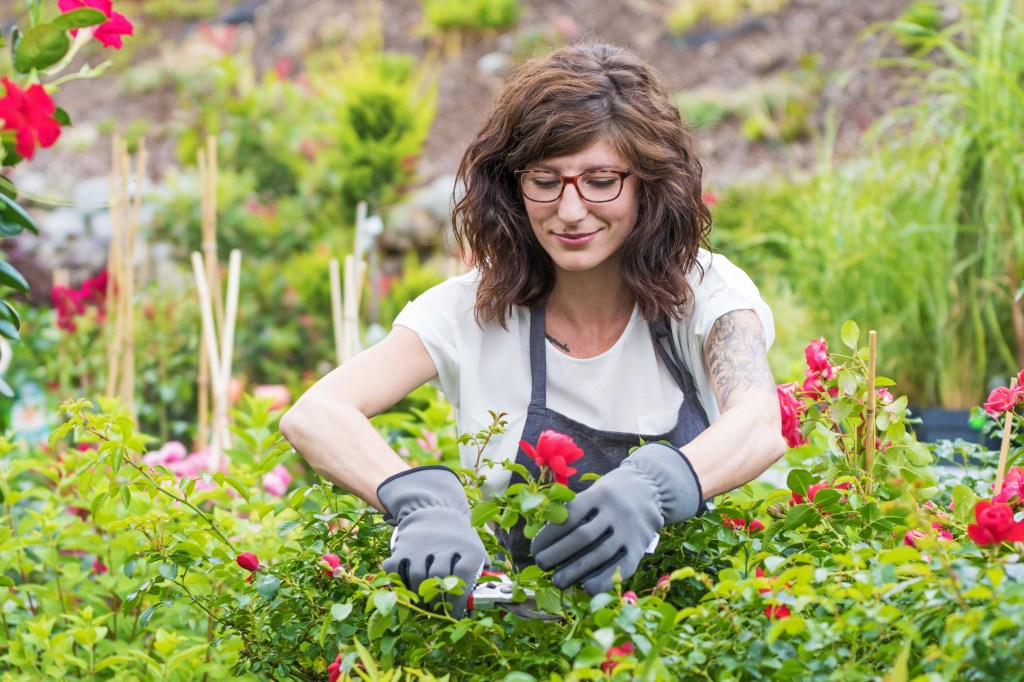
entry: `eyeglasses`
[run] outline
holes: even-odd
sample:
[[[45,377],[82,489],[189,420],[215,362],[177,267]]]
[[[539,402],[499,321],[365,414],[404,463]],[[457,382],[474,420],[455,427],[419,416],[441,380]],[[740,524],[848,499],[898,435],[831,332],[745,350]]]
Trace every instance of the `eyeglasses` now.
[[[519,181],[522,193],[529,200],[540,203],[549,203],[559,200],[563,195],[566,185],[573,185],[583,200],[592,203],[600,203],[614,201],[621,193],[625,178],[632,174],[631,170],[622,171],[606,169],[591,171],[573,176],[566,176],[552,171],[532,169],[521,169],[514,172]]]

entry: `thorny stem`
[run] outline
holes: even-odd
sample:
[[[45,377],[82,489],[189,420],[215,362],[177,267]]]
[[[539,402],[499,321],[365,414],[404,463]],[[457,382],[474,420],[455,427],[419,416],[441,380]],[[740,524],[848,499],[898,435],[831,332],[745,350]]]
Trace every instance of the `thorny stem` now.
[[[207,607],[198,600],[185,585],[183,581],[171,580],[173,584],[177,585],[182,589],[195,605],[199,607],[208,614],[209,618],[226,627],[229,625],[223,621],[218,617]]]

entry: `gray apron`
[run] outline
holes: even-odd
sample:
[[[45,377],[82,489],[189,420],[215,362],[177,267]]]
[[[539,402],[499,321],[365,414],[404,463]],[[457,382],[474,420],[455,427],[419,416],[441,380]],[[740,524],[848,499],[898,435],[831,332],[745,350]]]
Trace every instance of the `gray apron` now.
[[[530,359],[532,390],[522,440],[535,445],[544,430],[551,429],[569,436],[584,451],[584,456],[572,464],[579,472],[569,480],[569,487],[578,493],[589,487],[593,481],[580,481],[581,474],[592,473],[603,475],[616,468],[632,449],[644,441],[666,441],[678,447],[684,446],[709,426],[709,421],[698,397],[693,378],[677,354],[671,340],[668,322],[664,319],[650,325],[653,343],[659,355],[684,395],[675,426],[666,433],[654,435],[597,430],[546,407],[546,372],[545,317],[543,305],[530,310]],[[521,521],[508,531],[498,529],[497,535],[515,565],[520,568],[533,563],[530,553],[530,541],[523,533],[525,522]],[[535,477],[540,475],[539,467],[520,447],[515,461],[526,468]],[[513,473],[509,485],[525,482],[518,473]]]

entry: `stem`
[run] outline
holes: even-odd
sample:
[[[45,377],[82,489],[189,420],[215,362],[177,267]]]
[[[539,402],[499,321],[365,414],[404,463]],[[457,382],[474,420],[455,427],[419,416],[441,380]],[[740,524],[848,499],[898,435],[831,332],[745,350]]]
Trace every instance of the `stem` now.
[[[55,572],[55,581],[57,589],[62,613],[66,615],[67,613],[64,602],[64,595],[60,578],[60,572],[59,565],[56,561],[54,566]]]
[[[199,601],[183,583],[173,579],[172,583],[179,586],[187,595],[191,599],[193,603],[207,613],[209,617],[225,627],[229,627],[229,625],[213,614],[213,612]]]
[[[8,624],[6,619],[6,615],[1,607],[0,610],[0,620],[2,620],[5,642],[9,642],[10,638],[10,634]]]

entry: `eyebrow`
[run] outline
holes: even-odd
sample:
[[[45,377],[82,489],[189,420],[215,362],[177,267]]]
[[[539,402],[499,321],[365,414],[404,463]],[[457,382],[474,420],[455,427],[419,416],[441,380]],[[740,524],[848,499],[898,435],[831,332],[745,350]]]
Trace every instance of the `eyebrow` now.
[[[608,164],[599,164],[591,165],[581,172],[581,174],[601,170],[619,170],[621,165],[610,163]],[[559,171],[549,164],[539,163],[534,164],[528,164],[526,168],[537,170],[546,170],[555,173],[561,174]]]

